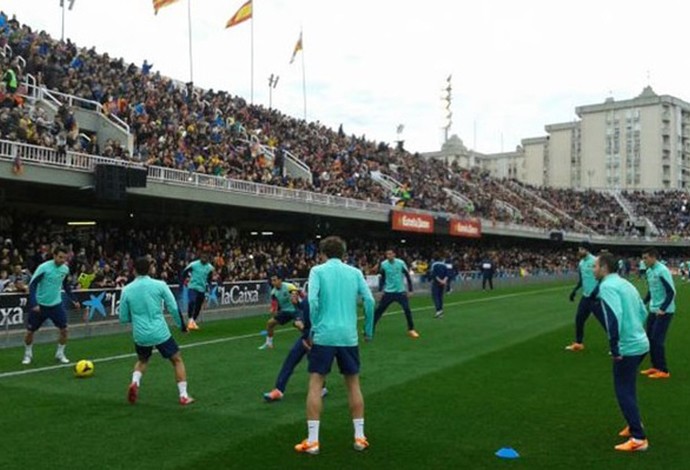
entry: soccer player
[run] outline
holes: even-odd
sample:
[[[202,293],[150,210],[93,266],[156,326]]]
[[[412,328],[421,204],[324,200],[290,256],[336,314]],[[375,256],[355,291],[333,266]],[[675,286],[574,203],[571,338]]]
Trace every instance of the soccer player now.
[[[120,323],[132,323],[133,338],[138,359],[135,365],[131,383],[128,390],[128,399],[131,404],[136,404],[142,375],[146,370],[154,347],[158,350],[163,358],[170,360],[174,370],[179,393],[179,403],[184,406],[194,403],[194,399],[188,395],[187,386],[186,369],[178,346],[171,333],[164,316],[162,309],[163,304],[178,326],[183,332],[187,331],[182,315],[178,308],[175,298],[168,286],[162,281],[152,279],[149,275],[152,268],[151,261],[146,257],[140,257],[135,262],[136,279],[122,290],[119,311]]]
[[[643,428],[637,403],[636,388],[637,371],[644,357],[649,350],[649,343],[644,328],[647,312],[636,288],[630,283],[616,274],[616,259],[609,253],[601,253],[595,263],[595,277],[600,280],[598,295],[603,308],[613,362],[614,391],[627,425],[618,435],[629,438],[626,442],[615,446],[616,450],[630,452],[647,450],[649,444]]]
[[[490,257],[486,257],[482,262],[481,266],[482,278],[482,290],[486,290],[486,284],[488,283],[490,290],[493,290],[493,277],[495,273],[495,267],[493,262]]]
[[[358,345],[357,318],[357,297],[362,297],[364,303],[365,319],[365,339],[370,340],[373,336],[373,315],[374,299],[361,271],[342,262],[345,251],[345,242],[338,237],[331,236],[324,239],[320,244],[320,251],[328,258],[326,262],[311,269],[309,276],[309,287],[308,296],[312,325],[308,370],[310,375],[306,410],[307,416],[308,438],[295,446],[295,451],[313,454],[319,454],[319,436],[320,416],[322,408],[322,392],[325,376],[330,372],[333,361],[337,360],[339,370],[344,377],[354,429],[354,449],[361,452],[370,446],[364,432],[364,402],[360,386],[359,375],[360,365]]]
[[[565,349],[574,352],[583,350],[585,347],[583,343],[585,322],[592,312],[605,329],[603,314],[595,299],[596,293],[597,281],[594,274],[594,266],[596,258],[592,254],[592,246],[590,242],[584,241],[579,246],[578,253],[581,258],[578,267],[579,281],[572,291],[569,298],[571,302],[574,302],[578,289],[582,288],[583,294],[578,305],[575,321],[575,342],[565,347]]]
[[[290,286],[288,289],[291,295],[291,301],[300,312],[303,324],[303,328],[299,337],[294,344],[287,356],[282,366],[275,384],[275,388],[271,391],[263,394],[264,399],[268,402],[278,401],[282,399],[286,390],[287,384],[294,370],[308,352],[309,347],[308,342],[310,337],[311,325],[308,300],[303,298],[299,290],[296,286]],[[322,396],[326,395],[328,391],[324,384],[322,391]]]
[[[440,253],[436,253],[432,262],[430,270],[431,293],[434,303],[436,312],[435,314],[435,318],[442,318],[443,314],[443,296],[447,289],[449,278],[449,270]]]
[[[676,310],[675,301],[676,292],[672,276],[668,268],[658,260],[658,251],[654,248],[648,248],[643,253],[643,258],[647,267],[646,276],[649,290],[645,298],[645,304],[649,303],[649,316],[647,322],[647,333],[650,343],[650,357],[652,367],[640,372],[652,379],[666,379],[671,377],[666,361],[665,350],[665,340],[672,319]]]
[[[68,337],[67,322],[67,314],[63,306],[61,292],[63,288],[75,307],[80,309],[80,304],[73,299],[69,282],[69,268],[66,262],[67,256],[67,248],[59,246],[53,249],[53,259],[42,263],[35,271],[30,281],[29,290],[27,331],[24,339],[25,351],[22,364],[27,365],[31,364],[33,356],[33,344],[34,334],[48,318],[60,330],[55,358],[58,362],[65,364],[71,362],[65,355],[65,349]]]
[[[300,330],[304,327],[296,306],[292,303],[290,289],[295,288],[294,284],[286,283],[279,272],[271,276],[270,281],[273,287],[271,291],[271,316],[266,325],[267,334],[265,342],[259,349],[271,349],[274,347],[273,340],[275,327],[278,325],[284,325],[289,322],[293,322],[293,325]]]
[[[388,306],[394,302],[400,304],[403,309],[407,322],[408,332],[408,336],[414,339],[419,338],[419,335],[414,328],[412,313],[410,309],[408,296],[413,292],[412,280],[405,262],[397,258],[393,249],[386,250],[386,259],[380,263],[379,270],[379,291],[383,291],[383,295],[378,305],[374,314],[374,326],[378,323]],[[407,282],[407,292],[403,281],[403,276]]]
[[[196,322],[206,297],[206,293],[208,289],[210,280],[214,272],[214,268],[209,262],[208,253],[202,253],[199,258],[188,265],[182,272],[182,279],[185,279],[190,274],[190,279],[188,287],[188,323],[187,328],[190,330],[198,330],[199,328]]]

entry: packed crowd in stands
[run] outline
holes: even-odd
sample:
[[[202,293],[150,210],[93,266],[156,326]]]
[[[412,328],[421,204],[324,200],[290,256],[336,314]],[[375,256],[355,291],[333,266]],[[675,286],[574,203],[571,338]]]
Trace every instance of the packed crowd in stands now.
[[[534,186],[523,183],[516,183],[542,198],[547,201],[557,209],[566,212],[576,220],[593,229],[596,233],[604,235],[634,235],[628,222],[629,218],[621,206],[611,194],[603,192],[591,190],[576,191],[571,189],[560,189]]]
[[[622,194],[633,206],[636,213],[641,216],[649,218],[656,226],[662,237],[686,237],[690,236],[690,207],[688,203],[689,195],[687,191],[660,191],[654,192],[632,191],[627,191]]]
[[[0,212],[0,292],[26,292],[31,274],[40,263],[51,258],[54,246],[63,245],[69,249],[69,259],[73,282],[77,288],[121,287],[132,279],[132,262],[139,256],[150,255],[155,262],[157,277],[171,284],[178,283],[181,270],[202,252],[208,253],[217,271],[216,281],[264,280],[276,272],[287,278],[306,278],[311,267],[318,263],[317,239],[271,238],[240,234],[235,228],[223,226],[163,226],[154,228],[137,226],[127,228],[109,223],[83,227],[70,227],[64,222],[26,217],[16,213]],[[417,274],[424,274],[435,252],[442,252],[445,259],[458,271],[476,271],[483,259],[491,256],[500,272],[522,269],[524,274],[535,272],[560,272],[575,268],[575,251],[552,248],[523,248],[486,245],[458,244],[418,246],[398,243],[396,248],[399,257],[404,259]],[[385,258],[385,250],[391,246],[386,242],[355,239],[348,240],[348,263],[358,267],[366,274],[376,274],[379,262]]]
[[[79,48],[69,40],[62,42],[0,13],[0,51],[7,43],[13,53],[0,55],[0,138],[14,140],[66,150],[73,150],[193,172],[397,205],[403,207],[480,217],[490,221],[515,223],[543,229],[574,231],[610,235],[636,235],[624,211],[609,193],[523,186],[535,197],[478,169],[467,169],[435,159],[425,159],[404,149],[346,134],[341,126],[337,131],[320,124],[289,117],[277,110],[249,104],[243,99],[223,91],[205,90],[161,76],[148,61],[138,66],[89,48]],[[23,77],[34,76],[38,85],[100,103],[105,114],[122,120],[130,126],[134,139],[133,154],[113,139],[100,143],[95,136],[80,131],[72,110],[63,105],[53,120],[39,107],[20,97]],[[687,234],[687,217],[679,198],[671,205],[660,195],[628,193],[631,203],[655,222],[663,235]],[[287,175],[286,160],[290,155],[306,164],[311,173],[298,177]],[[379,182],[382,174],[393,178],[401,185],[391,190]],[[456,191],[460,198],[446,194],[444,187]],[[26,62],[24,68],[19,60],[20,55]]]
[[[426,160],[399,148],[369,141],[365,137],[347,136],[341,128],[335,131],[320,124],[291,118],[275,110],[249,105],[242,99],[221,91],[203,90],[161,76],[146,62],[140,67],[89,49],[79,48],[68,40],[64,42],[55,41],[46,32],[39,32],[10,19],[5,35],[15,54],[24,57],[28,63],[24,72],[36,77],[40,85],[101,103],[105,112],[119,117],[130,125],[135,138],[133,159],[150,164],[227,177],[385,203],[393,202],[400,206],[484,217],[491,220],[522,223],[547,228],[571,229],[569,220],[550,220],[534,212],[532,206],[491,178],[474,170],[467,171],[436,160]],[[284,164],[288,154],[294,155],[311,169],[311,178],[292,178],[285,175]],[[376,181],[381,173],[392,177],[403,185],[392,193]],[[455,201],[443,191],[443,186],[455,189],[470,199],[471,205]],[[121,150],[113,151],[109,148],[99,149],[102,155],[129,158]]]

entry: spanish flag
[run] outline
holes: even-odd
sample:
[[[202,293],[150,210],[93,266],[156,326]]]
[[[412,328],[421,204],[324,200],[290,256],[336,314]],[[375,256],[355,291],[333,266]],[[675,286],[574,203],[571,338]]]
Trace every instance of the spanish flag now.
[[[293,53],[291,59],[289,63],[292,64],[294,61],[297,53],[303,49],[302,32],[300,32],[300,34],[299,38],[294,47]]]
[[[178,1],[179,0],[153,0],[153,5],[155,14],[157,15],[159,10],[164,7],[168,6]]]
[[[252,4],[252,0],[249,0],[241,6],[234,15],[230,18],[226,24],[226,28],[229,28],[252,18],[253,8]]]

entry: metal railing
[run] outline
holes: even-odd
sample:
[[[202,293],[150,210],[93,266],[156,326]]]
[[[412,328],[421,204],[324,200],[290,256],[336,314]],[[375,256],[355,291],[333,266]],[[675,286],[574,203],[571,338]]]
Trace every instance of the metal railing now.
[[[638,218],[634,208],[632,204],[625,198],[619,190],[608,190],[607,192],[613,197],[626,214],[630,220],[635,220]]]
[[[391,192],[398,188],[399,188],[403,185],[400,182],[390,176],[378,171],[371,173],[371,178],[383,186]]]
[[[245,181],[201,174],[155,166],[148,166],[148,178],[158,183],[197,187],[207,189],[247,194],[278,199],[298,201],[304,203],[357,210],[365,212],[388,213],[391,209],[391,205],[368,201],[352,199],[300,190],[291,189]],[[36,146],[7,141],[0,141],[0,159],[4,157],[15,158],[18,154],[23,161],[46,166],[55,166],[80,171],[93,171],[96,164],[115,164],[143,167],[139,164],[126,161],[71,152],[61,157],[54,150]],[[482,219],[482,226],[506,231],[536,234],[545,234],[549,230],[523,225]],[[405,209],[409,212],[437,216],[455,217],[455,214],[432,212],[419,209]]]
[[[447,188],[443,188],[443,191],[453,200],[460,205],[469,206],[469,205],[474,206],[474,204],[472,200],[456,190],[451,189]]]
[[[510,213],[512,217],[516,217],[523,218],[522,212],[518,208],[511,204],[499,199],[494,199],[494,204],[497,208],[506,210]]]
[[[0,140],[0,160],[11,161],[18,157],[24,162],[40,166],[55,167],[73,171],[92,172],[98,164],[120,165],[147,169],[149,179],[158,183],[185,186],[192,186],[205,189],[245,194],[274,199],[296,201],[301,203],[354,210],[363,212],[384,214],[389,213],[392,208],[389,204],[347,198],[302,190],[298,190],[227,178],[155,166],[146,166],[141,163],[92,155],[69,151],[61,155],[53,149],[10,141]],[[483,230],[500,230],[517,236],[521,233],[543,236],[549,233],[550,229],[529,226],[513,223],[481,219]],[[609,236],[569,231],[564,233],[569,237],[604,242],[620,242],[634,240],[660,240],[652,237],[639,237]],[[416,213],[449,218],[457,217],[457,214],[405,208],[405,212]],[[687,240],[678,237],[670,242],[679,245],[688,245]]]
[[[1,52],[4,57],[11,59],[15,59],[18,63],[20,66],[22,70],[26,68],[26,60],[20,55],[15,56],[13,52],[13,50],[9,44],[5,44],[5,46],[3,47]]]
[[[94,171],[96,165],[100,164],[117,165],[144,168],[141,164],[124,160],[120,160],[70,151],[62,154],[53,149],[39,146],[8,141],[4,140],[0,140],[0,159],[8,158],[13,160],[18,157],[24,163],[30,163],[45,166],[57,167],[65,169],[88,172]]]
[[[53,90],[49,90],[45,87],[41,87],[41,91],[43,99],[49,99],[50,101],[68,105],[72,107],[76,107],[84,110],[96,112],[105,117],[124,132],[130,135],[130,126],[118,116],[111,113],[106,113],[104,107],[98,102],[63,93]]]
[[[283,150],[284,162],[284,170],[290,175],[303,179],[312,185],[313,182],[313,176],[311,170],[308,165],[303,162],[291,153],[286,150]],[[277,148],[261,143],[258,137],[252,133],[247,133],[245,130],[244,135],[245,137],[240,140],[250,145],[255,144],[259,145],[264,155],[274,162]]]
[[[273,199],[290,200],[310,204],[359,210],[369,212],[386,213],[390,211],[391,206],[379,203],[341,197],[307,191],[286,188],[247,181],[226,178],[154,166],[148,166],[148,178],[153,181],[169,184],[188,186],[195,186],[201,188],[228,192],[249,194],[261,197],[268,197]]]
[[[560,222],[560,219],[545,209],[544,209],[538,207],[534,207],[535,212],[539,215],[545,218],[551,222],[558,223]]]
[[[306,180],[311,184],[313,183],[313,176],[310,167],[296,156],[287,150],[283,149],[283,153],[285,160],[286,168],[291,165],[293,167],[292,170],[299,174]]]
[[[277,199],[298,201],[304,203],[358,210],[367,212],[388,213],[391,209],[391,205],[368,201],[348,198],[245,181],[155,166],[148,166],[148,176],[150,180],[166,184],[189,186],[228,192],[241,193]],[[69,151],[62,155],[53,149],[15,142],[0,140],[0,159],[14,159],[18,157],[24,162],[45,166],[52,166],[79,171],[92,172],[98,164],[118,165],[145,168],[142,164],[125,160],[114,159]]]
[[[34,103],[38,97],[38,91],[36,78],[31,74],[27,73],[25,76],[24,84],[26,91],[26,97],[30,99]]]
[[[521,185],[513,181],[508,181],[508,184],[515,190],[519,192],[524,196],[528,196],[541,203],[566,219],[572,221],[575,227],[587,233],[595,234],[595,231],[566,212],[552,204],[534,191]],[[505,188],[509,191],[515,194],[511,189]]]
[[[50,94],[44,92],[44,90],[42,87],[38,87],[35,92],[37,94],[37,98],[49,107],[53,112],[57,113],[62,104],[59,100]]]

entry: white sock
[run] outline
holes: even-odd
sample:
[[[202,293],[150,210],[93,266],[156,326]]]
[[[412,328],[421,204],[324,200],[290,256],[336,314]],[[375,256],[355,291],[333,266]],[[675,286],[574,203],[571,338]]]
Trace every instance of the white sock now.
[[[25,355],[28,356],[32,356],[32,351],[33,345],[31,344],[29,345],[25,345]]]
[[[132,383],[134,383],[138,386],[140,386],[140,382],[142,377],[142,372],[138,371],[134,371],[132,375]]]
[[[266,340],[266,344],[271,345],[273,345],[273,337],[271,336],[267,336]]]
[[[64,352],[66,345],[62,344],[58,344],[57,347],[56,355],[59,356],[64,356]]]
[[[353,419],[353,421],[355,436],[354,434],[355,439],[361,438],[365,438],[364,431],[364,418],[359,418],[357,419]]]
[[[307,441],[311,443],[318,442],[319,438],[319,430],[320,420],[307,420],[308,430],[308,437]]]
[[[188,398],[187,389],[187,383],[186,381],[182,381],[177,383],[180,398]]]

